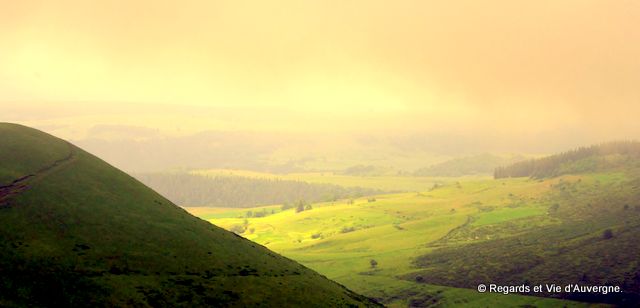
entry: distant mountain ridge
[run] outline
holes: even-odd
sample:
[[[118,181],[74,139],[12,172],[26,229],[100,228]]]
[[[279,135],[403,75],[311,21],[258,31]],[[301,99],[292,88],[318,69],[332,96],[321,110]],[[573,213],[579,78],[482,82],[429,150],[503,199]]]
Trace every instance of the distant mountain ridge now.
[[[494,172],[494,178],[521,177],[543,178],[575,173],[595,172],[615,168],[627,168],[640,165],[640,142],[634,141],[615,141],[586,147],[582,147],[562,153],[542,158],[524,161],[503,167],[497,167]]]

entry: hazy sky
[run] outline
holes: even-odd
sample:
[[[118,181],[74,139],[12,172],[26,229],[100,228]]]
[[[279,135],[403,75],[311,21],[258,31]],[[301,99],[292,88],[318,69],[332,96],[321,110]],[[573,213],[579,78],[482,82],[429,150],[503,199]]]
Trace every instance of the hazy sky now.
[[[73,1],[0,0],[0,106],[14,113],[0,113],[0,119],[52,125],[127,124],[168,129],[191,125],[196,129],[328,129],[454,131],[458,134],[486,132],[485,136],[557,134],[567,130],[574,135],[591,135],[593,139],[634,138],[640,131],[640,2],[631,0],[495,1],[376,1],[372,0],[330,1],[178,1],[143,0]],[[180,109],[189,114],[189,123],[179,124]]]

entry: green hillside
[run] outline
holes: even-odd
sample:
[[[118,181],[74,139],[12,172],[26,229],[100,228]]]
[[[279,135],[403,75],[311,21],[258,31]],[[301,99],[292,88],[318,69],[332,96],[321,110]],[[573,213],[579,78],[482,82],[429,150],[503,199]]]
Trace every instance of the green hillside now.
[[[33,173],[44,167],[53,164],[57,159],[62,159],[68,155],[69,151],[69,146],[65,143],[53,138],[47,138],[43,133],[33,129],[28,129],[22,126],[5,124],[0,123],[1,135],[0,157],[2,165],[0,169],[0,186],[8,183],[25,175]]]
[[[470,288],[487,281],[498,281],[505,284],[516,285],[523,283],[534,285],[552,282],[560,285],[577,284],[592,286],[610,285],[621,287],[620,292],[606,294],[596,293],[544,293],[540,295],[585,301],[604,302],[625,305],[637,305],[640,300],[640,267],[637,253],[640,249],[640,245],[637,240],[640,235],[640,188],[638,178],[622,174],[604,174],[600,176],[584,176],[577,178],[564,178],[550,182],[551,189],[546,196],[549,205],[540,216],[556,223],[534,225],[537,219],[521,219],[513,214],[522,206],[515,202],[510,221],[495,221],[503,216],[496,213],[504,210],[497,209],[480,215],[468,225],[452,231],[439,241],[430,245],[435,249],[417,258],[413,264],[423,269],[403,277],[424,283]],[[485,217],[495,218],[493,222],[480,224]]]
[[[366,298],[358,295],[314,272],[257,244],[244,239],[191,215],[124,173],[110,166],[88,153],[61,140],[29,128],[3,123],[0,127],[0,201],[0,306],[282,306],[318,306],[377,305]]]

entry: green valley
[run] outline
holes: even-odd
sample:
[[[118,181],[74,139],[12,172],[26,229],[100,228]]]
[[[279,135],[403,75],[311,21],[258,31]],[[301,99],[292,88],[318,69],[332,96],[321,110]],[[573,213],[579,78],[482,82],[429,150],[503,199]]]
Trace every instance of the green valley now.
[[[518,178],[440,178],[431,180],[438,184],[425,189],[332,202],[315,203],[307,210],[286,209],[282,211],[278,205],[248,209],[187,209],[195,214],[295,260],[359,292],[390,306],[458,305],[463,303],[468,306],[519,305],[551,306],[566,305],[581,305],[585,302],[629,305],[638,301],[640,267],[634,254],[628,253],[640,248],[635,240],[640,233],[640,174],[637,169],[617,170],[586,172],[542,179]],[[622,287],[623,294],[530,293],[526,296],[478,293],[475,289],[479,283],[495,283],[507,285],[554,283],[558,284],[615,285]],[[263,217],[247,215],[248,211],[269,213]],[[379,177],[378,182],[398,183],[391,178]],[[613,236],[603,235],[607,229]]]

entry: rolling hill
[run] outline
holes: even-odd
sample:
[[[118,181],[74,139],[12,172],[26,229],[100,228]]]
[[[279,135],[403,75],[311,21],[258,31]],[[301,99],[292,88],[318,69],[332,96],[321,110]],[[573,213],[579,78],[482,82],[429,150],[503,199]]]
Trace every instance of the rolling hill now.
[[[225,306],[377,306],[375,302],[348,290],[342,286],[295,262],[189,214],[131,177],[88,153],[62,140],[30,128],[0,122],[0,306],[9,307],[32,306]]]

